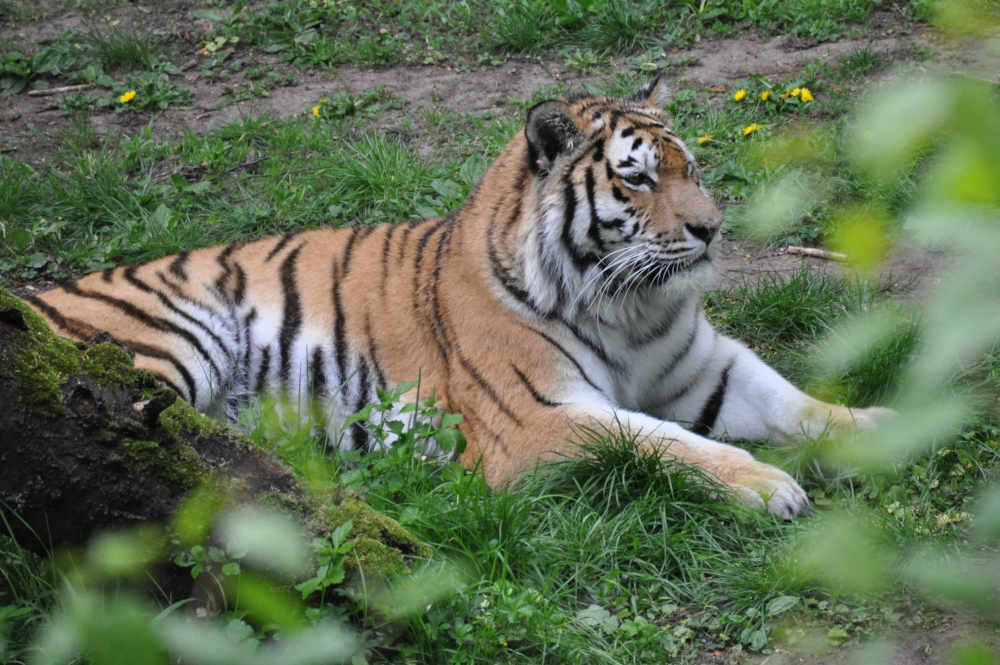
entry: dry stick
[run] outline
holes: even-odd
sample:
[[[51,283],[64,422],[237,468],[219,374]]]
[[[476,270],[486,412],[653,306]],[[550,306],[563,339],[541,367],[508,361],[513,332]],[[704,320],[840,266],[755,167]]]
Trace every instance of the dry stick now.
[[[93,84],[77,84],[52,88],[32,90],[27,93],[30,96],[52,96],[70,92],[74,92],[88,89],[93,87]]]
[[[809,256],[819,258],[841,262],[845,262],[848,258],[846,254],[832,251],[820,248],[816,248],[797,246],[788,246],[785,250],[785,254],[793,254]]]

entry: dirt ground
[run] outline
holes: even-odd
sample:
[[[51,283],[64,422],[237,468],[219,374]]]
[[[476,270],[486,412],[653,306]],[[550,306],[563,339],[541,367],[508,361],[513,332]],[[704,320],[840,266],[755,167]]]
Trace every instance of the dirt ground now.
[[[381,86],[405,99],[404,110],[386,112],[379,120],[380,129],[396,133],[405,118],[418,127],[425,109],[440,108],[466,113],[487,112],[515,98],[529,98],[536,89],[562,82],[571,90],[589,78],[564,67],[561,61],[541,58],[512,59],[499,66],[475,72],[447,66],[367,68],[347,65],[324,71],[294,70],[268,55],[267,69],[295,74],[297,85],[272,88],[267,96],[234,103],[232,93],[252,85],[239,73],[222,80],[206,81],[198,74],[199,49],[213,25],[192,15],[197,6],[189,0],[168,0],[158,3],[125,3],[97,16],[84,16],[53,0],[42,0],[43,8],[48,7],[50,18],[0,30],[0,41],[28,53],[36,45],[69,29],[86,32],[111,24],[123,29],[157,26],[152,32],[170,43],[175,61],[185,73],[183,85],[195,94],[195,101],[188,107],[174,107],[152,117],[97,109],[90,111],[91,122],[98,135],[129,135],[150,125],[155,136],[176,136],[186,132],[203,133],[237,120],[265,113],[283,117],[305,112],[320,98],[346,92],[356,95]],[[903,22],[889,11],[878,18],[868,38],[809,45],[785,37],[703,40],[690,49],[668,53],[670,79],[690,85],[721,86],[752,74],[786,78],[813,60],[835,60],[862,48],[891,53],[922,48],[940,55],[922,67],[951,69],[977,67],[985,71],[1000,71],[1000,63],[982,62],[983,53],[947,43],[928,31]],[[72,126],[73,118],[58,105],[59,96],[31,96],[23,94],[0,98],[0,150],[13,158],[40,165],[56,151],[65,132]],[[792,273],[806,267],[834,274],[842,272],[839,264],[824,259],[790,255],[782,249],[747,242],[729,242],[721,261],[720,286],[726,287]],[[883,278],[890,292],[904,299],[919,295],[946,262],[946,257],[914,248],[895,250],[883,267]],[[433,147],[417,145],[415,150],[429,155]],[[613,67],[624,70],[624,58],[613,61]]]
[[[200,78],[198,50],[213,25],[193,17],[198,5],[187,0],[166,0],[156,3],[124,3],[98,16],[84,17],[56,0],[39,0],[43,8],[53,8],[49,19],[0,29],[0,44],[29,53],[38,43],[71,29],[84,31],[114,21],[120,28],[157,26],[153,31],[170,42],[174,62],[185,72],[183,85],[194,92],[195,100],[189,107],[175,107],[152,117],[97,109],[89,114],[98,135],[130,134],[150,126],[156,136],[175,136],[187,132],[203,133],[239,119],[268,113],[283,117],[306,112],[318,98],[345,91],[354,94],[382,86],[406,99],[404,110],[389,112],[378,120],[384,131],[397,131],[407,117],[419,128],[424,109],[444,108],[465,113],[496,109],[513,97],[528,98],[538,88],[563,81],[570,89],[588,79],[554,59],[512,59],[494,68],[472,71],[449,66],[368,68],[347,65],[326,71],[297,71],[275,60],[260,63],[274,70],[295,73],[298,85],[270,89],[269,96],[235,104],[226,92],[250,86],[240,73],[221,81],[205,81]],[[863,48],[892,53],[924,48],[935,54],[917,68],[952,70],[979,70],[986,79],[997,80],[1000,63],[973,47],[948,42],[927,30],[902,23],[892,12],[885,13],[866,38],[811,45],[782,37],[763,39],[747,36],[733,39],[703,40],[691,49],[669,53],[669,78],[706,86],[723,86],[752,74],[786,78],[812,60],[833,60]],[[50,158],[73,121],[54,97],[23,94],[0,98],[0,151],[15,159],[40,164]],[[791,274],[804,266],[836,275],[843,269],[836,261],[792,255],[780,248],[728,240],[721,264],[721,285],[730,286]],[[902,631],[890,658],[893,665],[950,663],[953,643],[984,632],[970,618],[944,613],[933,629]],[[881,276],[891,293],[903,299],[916,299],[932,285],[948,262],[946,255],[915,248],[897,248],[885,263]],[[703,664],[753,662],[762,665],[847,665],[857,657],[849,645],[827,653],[812,653],[779,647],[770,655],[753,657],[740,652],[704,653]],[[995,648],[1000,642],[995,631],[986,638]],[[431,146],[415,146],[429,155]],[[624,60],[614,65],[624,71]]]

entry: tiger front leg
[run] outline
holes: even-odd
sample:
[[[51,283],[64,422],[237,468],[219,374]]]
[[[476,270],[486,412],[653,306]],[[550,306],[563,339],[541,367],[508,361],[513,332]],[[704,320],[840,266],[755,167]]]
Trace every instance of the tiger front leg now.
[[[780,468],[757,460],[747,450],[698,435],[673,422],[659,420],[642,413],[616,410],[610,423],[606,412],[595,416],[606,430],[615,431],[609,427],[618,426],[630,433],[638,434],[641,447],[655,451],[665,459],[675,460],[696,466],[732,490],[736,498],[751,508],[765,509],[785,519],[790,519],[809,510],[809,501],[807,495],[794,478]],[[587,417],[595,419],[592,411]]]
[[[582,426],[601,432],[624,432],[636,436],[642,448],[669,460],[675,460],[698,467],[711,477],[730,488],[737,499],[752,508],[766,509],[788,520],[808,510],[809,502],[806,494],[791,475],[774,466],[758,461],[746,450],[697,435],[676,423],[658,419],[640,412],[618,409],[605,401],[596,399],[563,404],[533,418],[532,437],[521,440],[517,457],[484,455],[483,462],[488,481],[493,485],[500,485],[541,461],[583,454],[583,449],[568,442],[577,438],[575,427]]]
[[[779,443],[789,443],[817,437],[831,431],[837,433],[855,430],[873,430],[880,423],[894,416],[896,411],[885,407],[852,408],[824,402],[810,396],[798,389],[739,342],[719,336],[717,357],[712,362],[715,372],[705,373],[718,378],[714,395],[718,401],[717,417],[711,425],[713,435],[744,440],[767,440]]]

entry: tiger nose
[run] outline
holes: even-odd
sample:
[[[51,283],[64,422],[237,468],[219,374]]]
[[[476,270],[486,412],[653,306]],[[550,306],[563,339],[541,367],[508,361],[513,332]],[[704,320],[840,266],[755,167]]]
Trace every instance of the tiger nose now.
[[[704,222],[690,223],[686,223],[685,228],[695,237],[702,241],[707,245],[710,244],[719,227],[717,222],[707,220]]]

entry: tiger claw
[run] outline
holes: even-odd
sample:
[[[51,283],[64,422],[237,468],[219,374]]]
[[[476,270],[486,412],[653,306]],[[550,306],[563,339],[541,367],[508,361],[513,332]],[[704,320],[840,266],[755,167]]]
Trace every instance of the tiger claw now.
[[[810,503],[807,494],[789,474],[774,466],[754,461],[753,466],[744,470],[732,481],[731,486],[737,497],[743,504],[756,509],[765,509],[781,518],[790,520],[809,511]]]

